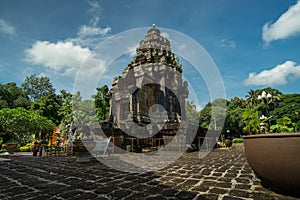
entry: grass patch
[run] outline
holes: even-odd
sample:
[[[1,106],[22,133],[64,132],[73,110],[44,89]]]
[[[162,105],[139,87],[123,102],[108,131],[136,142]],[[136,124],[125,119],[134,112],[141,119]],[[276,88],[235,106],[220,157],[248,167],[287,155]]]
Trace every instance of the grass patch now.
[[[243,144],[244,140],[243,142],[243,138],[234,138],[232,141],[233,144]]]

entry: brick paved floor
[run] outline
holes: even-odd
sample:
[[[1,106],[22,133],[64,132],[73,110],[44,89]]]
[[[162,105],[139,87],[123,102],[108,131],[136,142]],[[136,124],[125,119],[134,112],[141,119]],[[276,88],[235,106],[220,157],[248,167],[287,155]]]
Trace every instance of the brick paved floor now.
[[[274,199],[278,200],[297,199],[290,197],[281,195],[273,192],[262,187],[260,183],[247,163],[242,145],[228,150],[215,150],[210,153],[204,159],[199,159],[198,152],[191,153],[187,153],[174,163],[162,170],[140,174],[123,172],[112,169],[95,160],[90,163],[80,164],[75,162],[75,158],[67,157],[37,157],[20,155],[8,156],[0,155],[0,199],[125,199],[145,199],[149,200],[160,199],[195,199],[203,200],[207,199],[226,200],[252,199],[257,200],[270,200]]]

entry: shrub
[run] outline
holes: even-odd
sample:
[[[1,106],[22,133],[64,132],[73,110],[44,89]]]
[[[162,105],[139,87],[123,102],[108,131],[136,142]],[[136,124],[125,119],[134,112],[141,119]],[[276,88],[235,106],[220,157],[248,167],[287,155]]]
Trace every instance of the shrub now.
[[[243,143],[243,138],[234,138],[232,141],[232,143]]]
[[[20,152],[30,152],[30,143],[28,143],[24,146],[22,146],[19,148]]]

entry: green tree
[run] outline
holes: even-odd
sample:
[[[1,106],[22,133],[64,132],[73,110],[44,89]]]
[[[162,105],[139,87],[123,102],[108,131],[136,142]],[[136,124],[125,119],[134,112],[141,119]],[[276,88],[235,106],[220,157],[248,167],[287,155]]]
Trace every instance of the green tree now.
[[[226,109],[227,104],[227,100],[225,99],[217,98],[219,99],[215,99],[212,103],[212,111],[211,126],[210,128],[214,130],[223,130],[224,126],[224,124],[226,117],[227,107]]]
[[[30,102],[28,98],[24,92],[23,93],[22,88],[19,87],[13,82],[5,84],[0,84],[0,109],[3,108],[13,108],[20,107],[29,108],[30,106]]]
[[[199,114],[200,118],[200,126],[204,128],[209,128],[210,121],[211,117],[211,103],[209,103],[211,102],[207,103],[205,107],[201,110]]]
[[[258,113],[257,114],[257,118],[253,118],[246,123],[245,124],[244,130],[247,130],[248,134],[249,132],[252,128],[254,132],[252,134],[256,133],[257,123],[259,124],[258,122],[262,123],[266,123],[266,119],[260,121],[260,117],[262,116],[266,116],[267,118],[267,127],[270,127],[275,122],[277,118],[274,118],[271,113],[272,111],[276,110],[276,109],[280,103],[280,101],[282,93],[278,90],[269,87],[267,88],[266,88],[254,90],[251,89],[248,93],[246,101],[247,101],[247,106],[248,110],[253,110]],[[247,109],[244,114],[248,112]]]
[[[73,110],[74,121],[75,125],[84,124],[90,125],[91,124],[95,123],[97,120],[94,103],[92,100],[83,100],[76,105],[77,109]]]
[[[282,93],[280,102],[279,102],[277,108],[270,112],[270,114],[272,117],[273,124],[277,124],[276,120],[281,118],[284,116],[285,116],[291,119],[292,123],[295,123],[295,131],[299,131],[300,127],[299,115],[300,111],[300,94],[283,94]]]
[[[77,125],[81,125],[85,124],[86,125],[90,125],[98,121],[97,120],[97,119],[95,107],[95,102],[92,100],[82,100],[82,98],[80,94],[80,92],[75,93],[72,98],[73,100],[73,110],[74,124]]]
[[[226,107],[227,103],[226,99],[215,99],[212,103],[208,103],[204,108],[204,109],[200,111],[200,126],[203,126],[201,127],[206,128],[214,130],[222,130],[226,116]]]
[[[228,110],[233,110],[237,108],[246,108],[247,106],[247,101],[243,99],[236,96],[234,97],[229,101],[228,100],[227,106]]]
[[[242,115],[245,110],[245,108],[237,107],[234,109],[230,109],[228,108],[225,122],[224,129],[225,131],[229,130],[230,134],[230,135],[235,136],[239,136],[244,132],[243,130],[244,122],[242,118]],[[227,133],[225,134],[224,132],[225,136]]]
[[[258,93],[257,89],[256,91],[252,89],[251,88],[248,92],[247,96],[246,94],[246,99],[247,103],[249,106],[250,107],[255,107],[258,103]]]
[[[33,134],[42,137],[46,134],[52,132],[54,128],[54,123],[50,120],[45,117],[41,116],[37,112],[27,110],[23,108],[15,108],[13,109],[5,108],[0,110],[0,128],[4,135],[9,136],[9,139],[18,141],[20,144],[24,144],[30,141]]]
[[[44,116],[51,120],[57,125],[59,125],[61,121],[62,117],[62,116],[59,115],[59,111],[62,103],[58,96],[56,94],[52,93],[45,95],[40,98],[34,102],[32,103],[31,110],[33,110],[37,112],[42,116]]]
[[[261,96],[264,92],[266,96],[266,98],[263,98],[259,99],[258,104],[257,104],[259,112],[260,115],[264,115],[270,117],[270,112],[274,110],[279,104],[281,97],[282,93],[279,91],[275,89],[269,87],[267,88],[255,90],[257,91],[255,92]]]
[[[242,118],[245,123],[245,127],[244,125],[243,129],[246,133],[251,135],[252,134],[256,134],[260,133],[260,121],[258,117],[258,111],[254,109],[247,109],[243,112],[242,117],[244,118]]]
[[[192,100],[192,102],[188,101],[186,101],[185,106],[186,112],[186,116],[189,121],[194,124],[198,125],[199,123],[199,113],[197,111],[196,106]]]
[[[77,107],[75,106],[80,105],[78,104],[82,101],[82,97],[79,91],[76,92],[76,93],[72,95],[72,99],[73,109],[77,109]]]
[[[280,102],[281,102],[281,99],[283,94],[279,91],[275,89],[270,89],[269,92],[271,94],[271,98],[270,98],[268,103],[271,111],[272,110],[273,110],[278,107]]]
[[[276,124],[271,126],[270,128],[272,131],[273,132],[294,132],[296,123],[293,123],[291,119],[289,117],[285,116],[284,117],[276,120]]]
[[[29,76],[27,76],[22,84],[23,91],[27,94],[31,101],[36,101],[40,99],[44,96],[48,95],[55,94],[55,90],[49,78],[45,76],[41,76],[39,77],[35,74],[32,75],[28,77]]]
[[[73,119],[72,108],[73,104],[72,103],[72,97],[73,95],[65,90],[61,90],[61,92],[59,96],[60,100],[62,101],[62,105],[60,107],[58,111],[58,115],[61,120],[61,125],[65,127],[67,124],[71,124],[75,121]]]
[[[230,101],[227,102],[227,111],[225,123],[224,127],[223,132],[224,135],[228,135],[227,130],[229,130],[229,132],[230,136],[234,136],[239,137],[242,133],[243,135],[244,129],[243,131],[244,122],[242,118],[242,115],[246,108],[249,107],[249,102],[251,101],[248,101],[242,98],[237,97],[233,97]]]
[[[94,99],[96,112],[97,118],[100,122],[100,120],[105,120],[107,117],[109,113],[109,89],[107,85],[105,85],[97,89],[97,91],[96,95],[93,96]]]

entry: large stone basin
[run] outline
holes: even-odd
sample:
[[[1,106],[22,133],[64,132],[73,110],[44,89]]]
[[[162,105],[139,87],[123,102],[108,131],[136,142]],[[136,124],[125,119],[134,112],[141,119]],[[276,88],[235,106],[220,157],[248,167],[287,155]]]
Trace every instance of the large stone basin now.
[[[263,134],[259,135],[243,136],[244,140],[245,152],[249,163],[255,173],[261,180],[262,185],[280,193],[288,194],[294,196],[300,196],[300,133],[283,133],[281,134]]]

